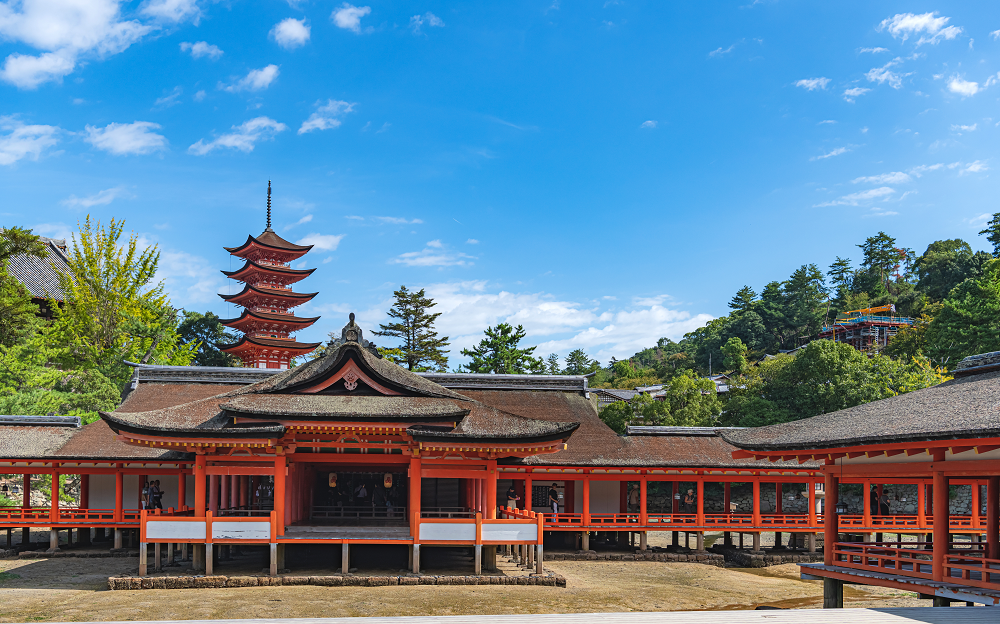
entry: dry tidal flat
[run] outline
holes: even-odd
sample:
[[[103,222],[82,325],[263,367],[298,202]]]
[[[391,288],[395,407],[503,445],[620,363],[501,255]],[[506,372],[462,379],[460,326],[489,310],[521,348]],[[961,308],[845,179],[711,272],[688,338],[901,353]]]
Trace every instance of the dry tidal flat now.
[[[822,583],[798,580],[798,567],[792,564],[762,569],[722,569],[698,564],[638,562],[552,562],[545,567],[566,577],[567,588],[527,586],[448,586],[324,587],[308,586],[173,590],[107,591],[107,577],[132,573],[136,559],[60,559],[0,560],[0,622],[198,619],[430,615],[725,609],[751,609],[759,605],[800,608],[821,606]],[[896,607],[929,606],[912,594],[891,589],[846,587],[845,600],[851,607]]]

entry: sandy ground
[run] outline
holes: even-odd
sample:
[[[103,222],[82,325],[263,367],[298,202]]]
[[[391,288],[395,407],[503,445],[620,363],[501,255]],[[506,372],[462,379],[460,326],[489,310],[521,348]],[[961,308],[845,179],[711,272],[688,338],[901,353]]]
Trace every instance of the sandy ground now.
[[[211,590],[173,590],[107,591],[106,577],[134,573],[135,559],[66,559],[0,560],[0,622],[182,619],[480,614],[721,609],[750,609],[763,604],[789,608],[820,607],[823,587],[819,581],[798,581],[798,566],[788,565],[756,570],[722,569],[698,564],[639,562],[550,562],[547,568],[567,577],[568,588],[484,586],[432,586],[364,588],[299,586]],[[849,606],[880,607],[929,606],[929,601],[918,601],[914,594],[890,590],[847,587],[844,598]]]

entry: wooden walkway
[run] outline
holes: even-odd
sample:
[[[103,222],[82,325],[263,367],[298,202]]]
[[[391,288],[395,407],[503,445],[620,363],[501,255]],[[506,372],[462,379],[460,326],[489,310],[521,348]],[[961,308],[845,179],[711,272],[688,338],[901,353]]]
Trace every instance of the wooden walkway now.
[[[195,620],[151,622],[133,622],[129,624],[555,624],[919,624],[995,624],[1000,621],[1000,607],[966,607],[928,608],[872,609],[801,609],[745,611],[655,612],[506,615],[487,615],[404,617],[309,618],[297,619]]]
[[[942,582],[894,574],[888,571],[865,570],[836,566],[827,566],[823,564],[800,564],[800,577],[804,580],[818,580],[824,578],[835,578],[851,583],[883,586],[946,598],[957,601],[968,601],[991,604],[1000,608],[1000,591],[980,588],[946,581]],[[1000,613],[995,619],[1000,624]]]

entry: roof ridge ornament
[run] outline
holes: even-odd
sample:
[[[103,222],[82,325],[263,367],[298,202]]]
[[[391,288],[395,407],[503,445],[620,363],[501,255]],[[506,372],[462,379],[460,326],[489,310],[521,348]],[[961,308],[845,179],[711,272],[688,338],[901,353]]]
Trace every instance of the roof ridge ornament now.
[[[331,337],[326,349],[324,355],[329,355],[338,352],[341,347],[348,343],[356,343],[362,348],[367,350],[381,360],[382,357],[375,344],[363,338],[363,331],[360,326],[355,323],[355,313],[349,313],[349,323],[342,328],[341,336],[339,339]]]
[[[267,198],[267,216],[266,227],[265,231],[273,231],[271,225],[271,180],[268,181]]]

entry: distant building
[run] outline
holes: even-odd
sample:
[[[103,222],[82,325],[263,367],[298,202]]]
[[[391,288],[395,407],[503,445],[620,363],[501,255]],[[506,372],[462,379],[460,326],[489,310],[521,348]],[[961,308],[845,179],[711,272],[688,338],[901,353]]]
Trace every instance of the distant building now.
[[[855,310],[839,315],[832,325],[825,326],[819,334],[819,339],[827,339],[848,344],[860,351],[878,350],[885,347],[901,328],[912,325],[913,319],[906,317],[896,316],[895,306],[891,304],[882,306]]]
[[[44,237],[39,237],[42,242],[46,244],[49,254],[47,258],[20,255],[11,257],[8,264],[8,273],[24,285],[31,294],[33,303],[39,305],[39,316],[50,319],[52,315],[48,302],[50,298],[59,303],[64,302],[64,293],[60,285],[59,273],[69,273],[67,243],[65,239],[55,239]]]

